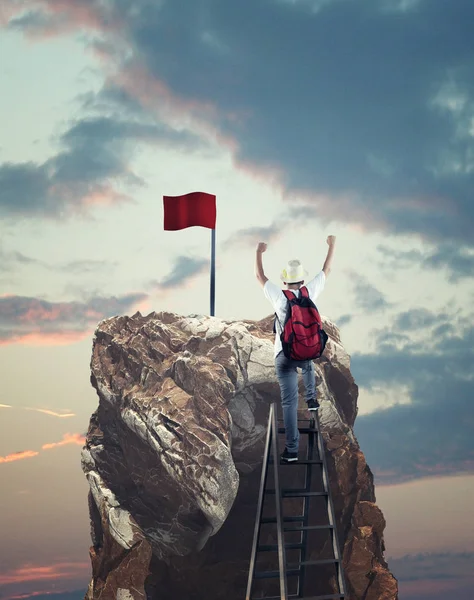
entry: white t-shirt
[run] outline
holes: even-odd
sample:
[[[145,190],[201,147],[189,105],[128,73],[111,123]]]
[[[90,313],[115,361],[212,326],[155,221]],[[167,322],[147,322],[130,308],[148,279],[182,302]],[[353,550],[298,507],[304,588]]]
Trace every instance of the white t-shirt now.
[[[265,297],[270,301],[278,317],[276,324],[276,331],[274,349],[275,358],[282,349],[282,344],[280,339],[281,329],[285,321],[288,305],[288,301],[284,294],[282,289],[268,279],[263,288]],[[320,271],[312,280],[304,284],[307,288],[310,299],[314,302],[324,289],[326,277],[324,271]],[[298,298],[301,292],[299,290],[291,290]]]

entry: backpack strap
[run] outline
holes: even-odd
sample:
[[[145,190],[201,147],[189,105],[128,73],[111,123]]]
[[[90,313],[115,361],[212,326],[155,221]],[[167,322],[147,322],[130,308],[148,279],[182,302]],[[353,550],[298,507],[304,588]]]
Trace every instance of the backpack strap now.
[[[294,291],[288,290],[282,290],[288,301],[290,301],[296,298],[296,295],[292,292]]]
[[[301,295],[303,297],[309,298],[309,293],[306,286],[302,286],[300,289]]]

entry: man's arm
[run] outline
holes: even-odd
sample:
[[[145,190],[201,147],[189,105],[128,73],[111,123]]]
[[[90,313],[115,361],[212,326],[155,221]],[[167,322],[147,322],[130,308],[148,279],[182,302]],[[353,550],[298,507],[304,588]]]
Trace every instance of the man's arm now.
[[[256,252],[255,274],[259,282],[263,287],[268,280],[264,273],[263,269],[262,256],[263,252],[265,252],[267,248],[267,243],[260,242],[257,247]]]
[[[324,272],[326,277],[328,276],[331,270],[332,261],[335,248],[336,238],[333,234],[327,237],[327,243],[329,247],[327,255],[322,269]]]

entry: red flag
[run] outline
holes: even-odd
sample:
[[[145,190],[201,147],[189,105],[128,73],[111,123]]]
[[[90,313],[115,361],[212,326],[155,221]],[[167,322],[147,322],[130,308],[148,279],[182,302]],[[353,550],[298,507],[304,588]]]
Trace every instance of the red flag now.
[[[216,219],[216,196],[211,194],[200,192],[195,192],[184,195],[172,197],[173,196],[163,196],[164,208],[164,230],[178,230],[193,226],[200,226],[215,229]]]

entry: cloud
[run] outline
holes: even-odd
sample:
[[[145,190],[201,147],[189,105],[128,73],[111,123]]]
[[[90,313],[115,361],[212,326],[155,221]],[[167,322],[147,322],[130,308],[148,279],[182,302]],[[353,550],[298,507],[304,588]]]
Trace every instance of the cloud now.
[[[372,332],[376,343],[376,351],[371,354],[353,353],[351,360],[351,369],[358,385],[369,390],[386,389],[403,385],[411,401],[402,403],[358,417],[355,426],[355,431],[369,463],[380,483],[394,483],[431,475],[452,474],[458,472],[474,472],[474,447],[472,443],[474,382],[472,367],[474,363],[474,329],[471,318],[451,315],[449,328],[445,313],[435,314],[419,309],[399,314],[394,318],[392,327]],[[397,329],[397,324],[415,324],[414,328]]]
[[[63,436],[61,441],[48,443],[42,445],[41,450],[47,450],[72,444],[77,445],[82,447],[85,442],[85,437],[83,434],[75,433],[65,433]],[[29,450],[9,454],[9,455],[0,458],[0,464],[18,461],[34,457],[39,455],[39,451]]]
[[[65,418],[76,417],[75,413],[69,412],[68,411],[64,412],[59,412],[48,409],[44,409],[35,407],[14,407],[11,405],[4,404],[0,404],[0,408],[19,408],[24,410],[37,412],[51,416],[59,418]]]
[[[463,279],[469,279],[474,277],[474,253],[472,249],[454,242],[437,245],[434,249],[422,251],[418,250],[394,250],[379,244],[377,250],[382,254],[383,260],[379,262],[382,268],[397,269],[416,268],[436,270],[437,271],[444,270],[448,270],[448,278],[451,283],[456,283]]]
[[[58,413],[58,412],[47,409],[36,408],[30,407],[24,407],[25,410],[33,411],[42,413],[47,415],[56,417],[61,418],[68,418],[76,416],[75,413],[68,412],[62,413]]]
[[[55,267],[51,266],[49,268],[61,270],[61,271],[75,275],[79,275],[89,273],[93,273],[106,270],[110,274],[111,269],[117,266],[119,262],[114,262],[106,260],[96,260],[91,259],[87,260],[75,260]]]
[[[413,555],[407,555],[397,558],[388,558],[390,568],[399,582],[399,590],[400,596],[409,600],[444,600],[448,598],[471,599],[474,582],[472,567],[474,555],[471,551],[462,553],[428,553]]]
[[[23,583],[33,581],[43,581],[65,579],[84,575],[90,568],[90,564],[86,562],[63,562],[44,566],[28,564],[6,572],[0,573],[0,585],[5,586],[17,583]]]
[[[78,433],[70,434],[72,433],[65,433],[61,441],[57,442],[49,443],[43,445],[41,450],[46,450],[66,445],[73,444],[78,445],[82,447],[85,443],[85,436]]]
[[[368,281],[367,278],[360,274],[351,271],[349,274],[351,278],[354,282],[353,289],[355,296],[355,306],[367,313],[382,312],[391,306],[391,305],[386,299],[385,295]]]
[[[347,324],[348,324],[352,321],[353,317],[353,316],[349,314],[345,314],[335,319],[335,322],[338,327],[342,327]]]
[[[31,266],[35,268],[43,268],[51,271],[64,272],[69,274],[78,275],[89,273],[94,273],[107,270],[108,273],[119,264],[111,261],[90,259],[86,260],[76,260],[65,263],[54,264],[27,256],[17,251],[9,251],[0,246],[0,272],[18,272],[19,268]]]
[[[170,273],[169,273],[159,281],[153,281],[149,284],[160,290],[164,291],[169,289],[180,288],[184,286],[195,277],[205,272],[209,267],[209,259],[195,258],[184,256],[179,256],[174,260],[174,265]]]
[[[10,26],[30,33],[46,30],[58,32],[69,31],[73,23],[90,31],[89,44],[107,48],[106,56],[117,73],[115,98],[140,112],[146,107],[149,115],[164,103],[185,122],[195,114],[225,143],[230,143],[238,164],[255,171],[279,173],[279,184],[291,203],[298,194],[319,220],[346,222],[369,229],[394,233],[413,233],[436,242],[459,240],[472,247],[474,215],[470,194],[474,184],[472,119],[474,115],[474,87],[470,23],[474,17],[474,5],[467,0],[451,4],[447,13],[443,0],[369,0],[361,4],[347,0],[277,1],[269,3],[262,0],[222,1],[211,6],[199,1],[190,6],[186,0],[165,3],[97,2],[44,0],[41,4],[41,17],[33,11],[39,3],[27,2],[27,17],[14,19]],[[108,168],[92,165],[104,175],[95,181],[97,201],[113,192],[99,187],[106,177],[123,177],[129,167],[125,152],[119,160],[101,145],[99,155]],[[29,179],[37,177],[39,190],[50,180],[45,168],[22,166],[17,178],[30,191]],[[73,147],[73,163],[84,165],[86,172],[91,172],[81,148]],[[130,136],[127,127],[110,127],[117,132],[116,144]],[[136,63],[130,78],[130,55]],[[53,198],[50,209],[57,212],[57,200]],[[60,168],[61,159],[47,166]],[[109,48],[121,47],[118,53]]]
[[[2,464],[30,458],[37,456],[40,452],[29,450],[25,451],[22,451],[10,454],[6,456],[0,458],[0,464]],[[1,574],[0,577],[1,580]]]
[[[238,230],[234,233],[223,243],[223,247],[227,249],[228,247],[241,245],[245,246],[252,245],[257,245],[259,241],[264,241],[267,243],[271,243],[277,240],[283,231],[284,227],[283,222],[276,220],[269,226],[255,226]]]
[[[390,558],[390,567],[396,576],[401,581],[413,581],[426,579],[449,580],[472,576],[472,566],[474,562],[474,552],[450,553],[422,553],[414,555],[410,554],[397,558]]]
[[[121,314],[128,311],[148,297],[143,292],[115,297],[93,297],[85,302],[51,302],[37,298],[16,296],[8,296],[0,297],[0,344],[22,343],[41,344],[48,344],[73,343],[88,335],[93,327],[102,319]]]
[[[465,24],[473,15],[473,6],[464,1],[451,8],[448,20],[441,0],[416,4],[404,2],[391,3],[398,12],[383,10],[375,0],[364,3],[334,2],[326,4],[310,17],[300,3],[268,3],[245,0],[237,6],[225,0],[206,12],[201,2],[184,12],[180,1],[153,6],[148,4],[127,21],[127,38],[155,78],[165,84],[178,97],[202,103],[211,102],[218,107],[218,124],[223,133],[237,141],[237,159],[264,168],[269,164],[281,166],[287,191],[306,191],[308,204],[318,206],[318,214],[350,222],[356,221],[394,232],[418,232],[436,239],[460,238],[472,240],[472,213],[469,193],[474,179],[469,166],[474,143],[467,126],[472,115],[471,58],[470,34]],[[205,32],[227,49],[224,53],[202,40]],[[453,98],[463,95],[467,98],[461,109],[452,111]],[[229,113],[246,115],[243,119],[228,120]],[[440,31],[439,39],[432,39],[432,30]],[[180,34],[172,36],[165,35],[171,28]],[[313,191],[326,194],[314,199]],[[450,46],[449,54],[440,50]],[[373,47],[381,48],[375,55]]]
[[[71,0],[27,0],[20,3],[11,3],[7,22],[11,30],[20,31],[33,38],[46,38],[56,35],[66,34],[81,28],[97,32],[110,31],[118,27],[117,13],[112,10],[113,5],[109,7],[106,3],[101,3],[97,1]]]
[[[18,265],[28,265],[39,266],[43,265],[42,261],[29,257],[17,251],[5,251],[0,245],[0,271],[6,272],[10,272],[14,270]]]
[[[0,163],[0,217],[11,218],[26,217],[63,219],[75,214],[83,214],[96,204],[108,206],[133,200],[122,190],[132,190],[145,185],[145,181],[136,175],[131,166],[131,158],[135,155],[138,144],[161,144],[167,147],[195,149],[202,146],[202,142],[193,134],[175,129],[163,123],[155,122],[148,117],[139,119],[140,115],[127,120],[120,117],[103,114],[96,116],[87,116],[70,124],[70,128],[60,136],[59,141],[62,150],[43,163]],[[112,108],[102,107],[104,113],[110,112]]]
[[[85,588],[84,590],[66,591],[56,591],[52,592],[44,591],[37,591],[29,593],[17,595],[16,594],[7,598],[6,600],[27,600],[33,598],[36,600],[83,600],[86,594],[87,590]]]

